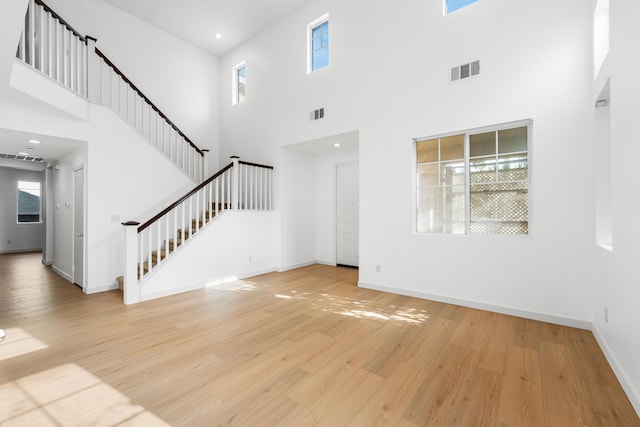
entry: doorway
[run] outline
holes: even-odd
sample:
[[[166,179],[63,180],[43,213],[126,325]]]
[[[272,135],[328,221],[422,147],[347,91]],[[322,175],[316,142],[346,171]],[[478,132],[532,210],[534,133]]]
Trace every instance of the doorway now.
[[[73,169],[73,270],[73,283],[84,289],[84,211],[84,166]]]
[[[359,264],[359,182],[358,175],[359,167],[358,163],[348,163],[336,165],[336,264],[357,267]]]

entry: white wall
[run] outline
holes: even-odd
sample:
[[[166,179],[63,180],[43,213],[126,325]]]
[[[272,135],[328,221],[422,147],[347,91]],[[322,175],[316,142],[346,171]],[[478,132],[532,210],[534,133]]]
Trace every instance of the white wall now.
[[[24,19],[28,4],[28,0],[15,0],[13,1],[6,1],[0,2],[0,27],[2,30],[2,37],[0,37],[0,93],[6,89],[13,66],[13,61],[23,25]]]
[[[0,166],[0,200],[3,200],[0,204],[0,253],[9,252],[34,251],[43,250],[45,239],[45,227],[43,222],[37,223],[17,224],[17,184],[19,180],[36,181],[41,183],[41,195],[44,188],[44,176],[43,172],[23,170]]]
[[[636,410],[640,414],[640,319],[638,315],[638,302],[640,298],[640,273],[638,269],[638,243],[640,239],[637,217],[640,210],[640,199],[637,195],[636,185],[640,147],[637,142],[637,122],[640,115],[640,82],[636,73],[640,65],[640,57],[637,53],[637,42],[640,38],[640,3],[634,0],[611,0],[611,50],[594,87],[594,94],[600,93],[604,81],[611,77],[610,110],[611,175],[613,252],[599,248],[597,258],[599,271],[597,287],[593,310],[595,333]],[[608,321],[605,317],[605,308],[608,312]]]
[[[100,0],[86,0],[79,3],[75,0],[51,0],[46,3],[82,34],[88,34],[98,39],[97,47],[111,59],[118,68],[200,148],[210,149],[210,171],[218,170],[219,123],[218,102],[218,59],[207,53]]]
[[[89,293],[104,290],[114,283],[115,278],[124,273],[124,255],[122,251],[124,243],[124,228],[120,223],[132,220],[143,223],[151,218],[162,209],[193,188],[193,183],[177,168],[173,167],[164,155],[149,145],[147,141],[136,133],[132,129],[107,107],[91,105],[91,120],[88,138],[87,181],[87,229],[85,249],[90,256],[86,274]],[[112,220],[114,216],[119,219]]]
[[[53,172],[54,200],[53,269],[71,281],[73,263],[72,202],[73,168],[84,164],[86,176],[85,185],[85,213],[86,217],[85,250],[85,283],[87,292],[91,293],[116,288],[115,278],[124,273],[124,263],[122,250],[124,243],[124,231],[120,222],[131,220],[144,222],[193,187],[192,181],[159,152],[107,107],[89,104],[89,121],[80,120],[27,96],[21,96],[16,92],[4,99],[0,99],[0,127],[13,130],[38,134],[46,139],[46,135],[73,140],[80,147],[57,160],[59,168]],[[31,79],[47,79],[32,72]],[[112,216],[120,219],[112,222]]]
[[[236,154],[257,161],[281,163],[281,189],[294,185],[285,183],[291,166],[284,156],[278,161],[279,147],[356,129],[360,132],[361,219],[360,224],[361,285],[471,304],[583,326],[591,322],[594,291],[593,249],[594,211],[592,160],[592,119],[592,2],[573,0],[562,2],[516,2],[501,0],[477,2],[448,16],[442,16],[440,1],[409,0],[400,5],[379,0],[342,2],[335,0],[314,0],[221,59],[221,94],[229,90],[231,66],[244,59],[247,65],[247,101],[235,107],[221,97],[222,155]],[[533,119],[533,139],[531,145],[531,236],[522,238],[467,237],[413,234],[414,178],[412,172],[412,138],[523,119]],[[306,75],[305,25],[327,11],[330,15],[330,66]],[[449,67],[476,59],[481,61],[481,76],[449,84]],[[282,227],[292,220],[297,231],[305,228],[307,211],[287,212],[286,195],[282,193]],[[284,244],[294,237],[300,246],[307,237],[282,230],[283,254],[289,250]],[[326,118],[309,122],[309,110],[324,106]],[[384,31],[371,31],[371,23],[384,23]],[[307,162],[302,158],[299,168],[304,171]],[[300,178],[308,180],[308,170]]]
[[[285,148],[281,150],[280,169],[275,190],[280,195],[277,210],[279,219],[278,232],[276,267],[280,270],[286,270],[316,262],[316,202],[314,193],[316,184],[315,169],[315,157]]]
[[[274,214],[270,212],[232,212],[228,211],[221,214],[200,233],[187,240],[166,262],[161,264],[158,270],[145,282],[141,286],[141,299],[145,300],[219,284],[259,274],[273,271],[274,259],[273,248],[274,224]]]

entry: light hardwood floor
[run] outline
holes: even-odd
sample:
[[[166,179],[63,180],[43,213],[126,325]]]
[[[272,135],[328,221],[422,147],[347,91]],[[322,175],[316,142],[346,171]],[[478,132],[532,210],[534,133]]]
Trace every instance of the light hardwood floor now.
[[[455,306],[356,288],[357,270],[316,265],[284,273],[268,274],[216,288],[205,289],[125,307],[119,290],[89,296],[40,264],[40,254],[0,255],[0,327],[7,331],[7,340],[0,344],[0,426],[162,425],[243,426],[342,426],[640,426],[639,420],[590,332]]]

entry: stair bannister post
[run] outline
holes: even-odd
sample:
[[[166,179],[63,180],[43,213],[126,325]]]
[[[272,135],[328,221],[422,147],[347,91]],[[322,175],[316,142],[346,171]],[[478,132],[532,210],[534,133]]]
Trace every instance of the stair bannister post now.
[[[131,304],[139,303],[141,299],[140,292],[140,288],[138,285],[138,273],[137,269],[138,261],[138,235],[137,228],[140,223],[133,221],[122,223],[125,228],[125,270],[123,291],[124,297],[124,303],[128,305]]]
[[[209,178],[209,167],[208,163],[209,159],[209,154],[210,150],[208,149],[202,149],[203,154],[202,159],[202,166],[200,175],[199,182],[203,182],[208,176]]]
[[[232,175],[232,180],[231,209],[238,210],[239,202],[239,157],[234,155],[231,158],[233,162]]]
[[[87,47],[87,96],[89,100],[96,103],[102,103],[101,94],[101,86],[100,59],[95,52],[97,39],[87,35],[86,37]]]

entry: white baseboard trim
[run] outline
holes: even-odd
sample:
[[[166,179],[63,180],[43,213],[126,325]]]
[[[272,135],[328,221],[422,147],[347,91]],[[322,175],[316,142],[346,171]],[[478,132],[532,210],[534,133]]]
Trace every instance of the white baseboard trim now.
[[[317,260],[316,263],[318,264],[330,266],[334,267],[338,265],[337,264],[335,261],[329,261]]]
[[[188,285],[177,288],[169,289],[164,290],[141,295],[141,302],[178,294],[195,290],[212,287],[226,283],[230,283],[252,277],[273,272],[276,271],[272,268],[258,270],[242,274],[240,276],[232,278],[223,278],[213,279],[206,282],[202,282]],[[116,283],[116,290],[118,286]]]
[[[72,276],[71,276],[59,268],[55,265],[52,265],[51,267],[54,272],[55,272],[70,282],[73,282],[73,280]]]
[[[109,291],[115,290],[119,289],[119,284],[117,282],[110,284],[96,287],[88,288],[84,290],[86,294],[94,294]]]
[[[25,249],[5,250],[0,250],[0,254],[8,254],[23,253],[27,253],[42,252],[42,248],[27,248]]]
[[[631,403],[640,418],[640,391],[635,388],[629,379],[627,373],[622,367],[599,330],[595,323],[592,327],[592,332],[596,340],[603,352]]]
[[[255,276],[271,273],[277,271],[273,268],[269,268],[269,269],[258,270],[256,271],[240,275],[237,280],[241,280]]]
[[[284,272],[312,265],[319,263],[315,260],[307,262],[306,262],[288,266],[284,267],[279,267],[275,270],[278,272]]]
[[[364,288],[430,300],[493,312],[534,320],[583,329],[592,330],[592,323],[588,321],[540,313],[508,307],[490,304],[433,294],[425,293],[419,291],[396,288],[359,281],[358,286]]]
[[[185,286],[178,288],[169,289],[156,292],[152,292],[147,294],[141,294],[140,298],[140,302],[148,301],[169,296],[191,291],[201,289],[206,286],[202,283],[198,283]]]

